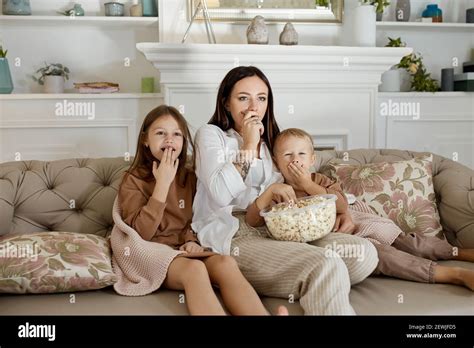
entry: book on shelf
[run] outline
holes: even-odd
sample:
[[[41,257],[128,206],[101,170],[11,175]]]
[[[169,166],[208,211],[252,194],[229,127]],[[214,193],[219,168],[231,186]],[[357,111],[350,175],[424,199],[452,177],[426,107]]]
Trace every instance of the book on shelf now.
[[[74,83],[74,87],[78,90],[79,93],[87,94],[88,93],[114,93],[119,92],[120,88],[119,89],[119,84],[115,83],[105,82],[88,82],[84,83]]]

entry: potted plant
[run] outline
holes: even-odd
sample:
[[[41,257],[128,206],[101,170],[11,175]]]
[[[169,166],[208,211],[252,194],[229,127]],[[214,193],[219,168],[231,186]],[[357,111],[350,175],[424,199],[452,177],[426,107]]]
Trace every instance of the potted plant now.
[[[8,50],[4,51],[2,46],[0,46],[0,94],[10,94],[13,90],[13,84],[11,75],[7,58],[6,57]]]
[[[385,73],[383,77],[384,83],[392,84],[390,78],[392,74],[395,79],[397,73],[398,75],[400,91],[434,92],[439,91],[439,86],[437,80],[431,78],[431,74],[427,72],[422,60],[422,56],[418,53],[411,53],[401,59],[400,63],[393,67],[393,69]],[[389,42],[385,47],[404,47],[407,45],[399,38],[395,39],[389,38]],[[381,86],[381,91],[387,91],[385,86]]]
[[[369,3],[371,5],[375,6],[376,10],[376,20],[381,22],[385,8],[389,6],[390,4],[391,3],[386,0],[362,0],[364,4],[365,3]]]
[[[70,70],[66,67],[59,63],[49,64],[45,63],[45,67],[41,68],[36,71],[37,76],[33,76],[33,79],[41,85],[44,86],[44,93],[64,93],[64,82],[69,79]]]

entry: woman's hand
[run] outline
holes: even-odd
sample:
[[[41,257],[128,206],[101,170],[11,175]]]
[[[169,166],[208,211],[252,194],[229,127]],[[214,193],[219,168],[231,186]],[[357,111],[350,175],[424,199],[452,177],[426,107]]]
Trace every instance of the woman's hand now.
[[[169,188],[175,177],[179,163],[179,159],[175,153],[175,151],[170,148],[166,148],[163,154],[160,164],[158,165],[156,161],[153,161],[153,166],[152,171],[158,185],[163,185],[162,187]]]
[[[189,253],[201,252],[205,251],[203,250],[205,249],[198,244],[194,242],[188,242],[180,246],[179,250],[181,251],[185,251]]]
[[[271,190],[272,196],[272,200],[278,203],[284,202],[288,203],[293,202],[295,202],[297,198],[294,190],[293,187],[287,184],[279,183],[274,183],[276,184],[272,184],[269,188]]]
[[[260,139],[264,132],[264,128],[263,124],[259,119],[258,114],[254,111],[248,111],[244,116],[242,130],[243,143],[243,147],[247,150],[251,149],[256,150],[259,143]]]
[[[336,220],[333,231],[343,233],[352,234],[356,231],[356,227],[352,220],[352,219],[349,212],[347,211],[346,213],[338,214],[336,218]]]

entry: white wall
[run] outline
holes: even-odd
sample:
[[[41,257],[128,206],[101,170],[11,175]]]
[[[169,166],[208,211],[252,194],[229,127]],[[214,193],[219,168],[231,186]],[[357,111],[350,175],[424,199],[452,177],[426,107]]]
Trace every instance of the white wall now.
[[[68,66],[72,72],[67,88],[72,89],[72,81],[81,82],[95,80],[108,80],[120,83],[123,92],[139,92],[141,76],[155,76],[157,81],[160,74],[136,51],[135,42],[158,42],[158,28],[144,28],[72,25],[26,23],[21,25],[13,25],[0,22],[0,40],[9,51],[8,56],[15,86],[14,92],[39,92],[40,88],[29,76],[45,62],[61,62]],[[470,59],[470,51],[474,46],[473,30],[457,31],[435,29],[425,30],[378,30],[377,46],[385,46],[388,36],[395,37],[401,36],[406,43],[425,56],[425,63],[435,78],[439,78],[441,68],[451,66],[453,57],[458,57],[460,62]],[[358,0],[345,0],[344,25],[295,24],[302,45],[350,45],[350,33],[351,15]],[[160,22],[160,41],[165,42],[180,42],[187,27],[187,0],[159,0]],[[444,11],[445,21],[459,20],[465,21],[465,8],[474,7],[474,0],[412,0],[412,21],[428,3],[438,3]],[[248,24],[234,24],[213,22],[218,43],[246,43],[245,32]],[[55,10],[68,8],[74,1],[66,0],[36,0],[31,2],[33,14],[50,15],[55,14]],[[103,15],[103,5],[107,0],[96,1],[88,0],[82,2],[87,15]],[[208,42],[203,23],[197,22],[193,28],[188,42]],[[284,24],[270,24],[270,44],[276,44]],[[396,0],[392,0],[390,8],[386,10],[384,20],[393,20]],[[14,66],[14,58],[21,58],[21,67]],[[124,67],[125,58],[130,58],[130,67]],[[125,0],[127,13],[131,0]]]
[[[382,30],[378,29],[377,46],[384,46],[388,41],[388,37],[401,37],[407,44],[423,55],[426,66],[435,78],[440,78],[440,69],[446,67],[451,67],[452,57],[458,57],[461,63],[470,59],[471,48],[474,48],[474,39],[473,30],[464,30],[422,29]],[[351,17],[354,7],[358,5],[358,0],[345,0],[343,25],[327,24],[323,25],[309,24],[294,24],[299,34],[299,44],[304,45],[340,45],[351,46]],[[160,41],[165,42],[181,42],[188,24],[187,19],[187,6],[188,0],[160,0],[160,13],[165,14],[160,17]],[[412,6],[412,21],[421,16],[422,10],[430,3],[437,3],[443,11],[445,22],[465,22],[465,13],[467,8],[474,7],[474,0],[411,0]],[[248,24],[237,24],[213,22],[213,26],[218,43],[247,43],[245,34]],[[193,27],[187,42],[207,43],[207,36],[203,22],[196,22]],[[268,24],[270,35],[270,44],[278,44],[278,37],[283,28],[284,24]],[[383,21],[393,21],[395,17],[396,0],[392,0],[390,7],[386,9]]]
[[[140,92],[141,86],[141,77],[148,76],[154,76],[158,80],[159,74],[134,47],[137,42],[158,40],[158,26],[152,27],[140,27],[100,25],[88,25],[80,23],[54,22],[49,23],[29,21],[14,24],[4,21],[0,21],[0,37],[3,47],[9,50],[8,56],[15,89],[13,93],[37,93],[41,91],[39,85],[31,79],[31,75],[46,62],[53,63],[61,63],[69,67],[72,73],[65,89],[72,91],[74,82],[105,81],[116,82],[120,84],[122,92]],[[55,11],[69,8],[74,1],[62,0],[31,0],[33,15],[55,15]],[[86,15],[103,15],[103,4],[106,0],[94,1],[78,1],[83,4]],[[20,59],[20,66],[15,65],[16,59]],[[125,65],[127,57],[130,62],[129,66]]]

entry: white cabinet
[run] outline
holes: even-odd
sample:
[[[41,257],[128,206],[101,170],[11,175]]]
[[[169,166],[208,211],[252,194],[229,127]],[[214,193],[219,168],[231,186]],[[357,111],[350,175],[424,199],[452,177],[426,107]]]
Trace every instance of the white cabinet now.
[[[377,101],[376,134],[376,146],[380,148],[401,149],[432,152],[460,162],[470,168],[474,168],[474,93],[457,92],[421,93],[413,93],[379,93]]]

